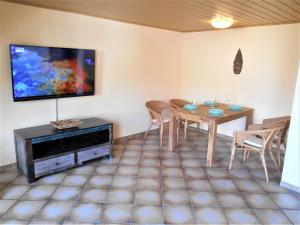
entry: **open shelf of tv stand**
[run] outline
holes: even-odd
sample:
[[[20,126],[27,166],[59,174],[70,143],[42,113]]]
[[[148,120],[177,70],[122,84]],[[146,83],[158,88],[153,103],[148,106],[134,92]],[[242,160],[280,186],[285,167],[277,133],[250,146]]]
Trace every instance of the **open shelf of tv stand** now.
[[[82,164],[96,158],[100,158],[106,156],[112,157],[113,155],[112,149],[113,139],[112,135],[113,129],[112,123],[109,123],[98,118],[89,118],[87,119],[81,119],[82,123],[79,127],[61,130],[56,129],[51,125],[46,125],[35,127],[20,129],[14,131],[16,148],[17,161],[18,169],[26,176],[29,183],[34,182],[36,178]]]

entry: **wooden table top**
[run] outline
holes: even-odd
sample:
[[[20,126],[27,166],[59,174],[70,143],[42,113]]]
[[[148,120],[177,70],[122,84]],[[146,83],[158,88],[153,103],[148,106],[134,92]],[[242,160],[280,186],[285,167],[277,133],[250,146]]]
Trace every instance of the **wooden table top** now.
[[[171,110],[174,115],[174,116],[179,117],[193,121],[200,122],[206,122],[208,123],[212,121],[216,122],[218,124],[224,123],[233,120],[247,115],[252,112],[253,112],[253,109],[251,108],[246,107],[242,107],[240,111],[234,111],[229,109],[229,104],[217,103],[218,104],[213,107],[207,106],[202,104],[198,105],[198,109],[194,111],[191,111],[183,109],[173,109]],[[220,116],[212,116],[208,114],[208,110],[212,108],[221,109],[224,111],[224,115]]]

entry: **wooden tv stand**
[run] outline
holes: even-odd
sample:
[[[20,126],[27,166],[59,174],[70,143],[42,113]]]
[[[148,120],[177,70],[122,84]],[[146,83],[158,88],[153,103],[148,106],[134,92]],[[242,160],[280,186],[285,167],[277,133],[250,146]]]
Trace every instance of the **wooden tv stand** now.
[[[106,156],[113,157],[113,124],[97,118],[88,118],[80,120],[82,124],[75,128],[64,129],[62,130],[57,129],[51,125],[45,125],[21,129],[14,130],[15,144],[17,163],[18,169],[26,176],[28,183],[34,182],[36,178],[59,171],[60,171],[80,165],[90,160]]]

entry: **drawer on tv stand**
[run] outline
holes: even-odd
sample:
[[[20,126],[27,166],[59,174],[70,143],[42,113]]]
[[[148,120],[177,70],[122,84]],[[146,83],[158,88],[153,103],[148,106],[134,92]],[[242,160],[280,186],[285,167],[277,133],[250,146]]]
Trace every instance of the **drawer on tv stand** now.
[[[81,163],[90,160],[110,154],[110,146],[108,143],[107,145],[97,146],[84,150],[77,152],[78,162],[79,163]]]
[[[72,167],[75,165],[75,160],[74,153],[70,153],[70,154],[65,155],[36,162],[34,164],[35,177],[39,177],[44,175],[59,171]]]

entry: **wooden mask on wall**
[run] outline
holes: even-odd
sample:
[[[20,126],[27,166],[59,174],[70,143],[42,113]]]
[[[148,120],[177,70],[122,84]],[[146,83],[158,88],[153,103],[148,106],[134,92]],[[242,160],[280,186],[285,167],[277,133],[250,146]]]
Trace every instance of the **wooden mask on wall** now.
[[[242,54],[240,49],[239,49],[235,57],[235,59],[233,65],[233,70],[234,74],[240,74],[242,70],[243,64],[243,59]]]

